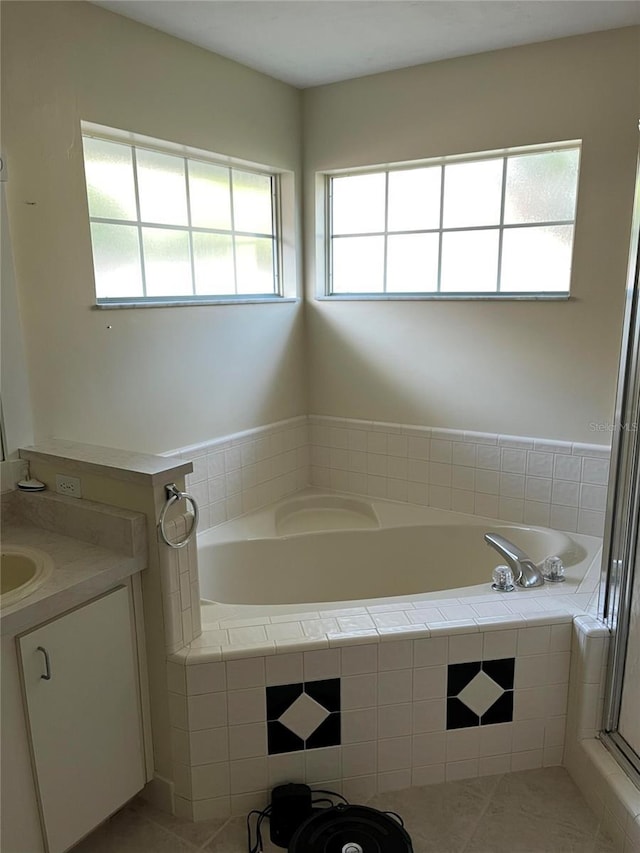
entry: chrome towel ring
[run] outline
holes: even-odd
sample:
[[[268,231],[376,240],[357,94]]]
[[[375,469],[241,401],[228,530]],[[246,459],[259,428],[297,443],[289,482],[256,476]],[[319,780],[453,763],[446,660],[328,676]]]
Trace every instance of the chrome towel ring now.
[[[170,484],[165,486],[167,500],[160,514],[159,525],[159,531],[164,542],[171,548],[178,549],[185,547],[191,540],[197,529],[199,518],[199,510],[195,499],[187,493],[179,491],[175,484]],[[189,501],[193,509],[193,521],[191,527],[184,539],[180,542],[172,542],[168,537],[165,530],[165,521],[167,512],[174,503],[183,499]]]

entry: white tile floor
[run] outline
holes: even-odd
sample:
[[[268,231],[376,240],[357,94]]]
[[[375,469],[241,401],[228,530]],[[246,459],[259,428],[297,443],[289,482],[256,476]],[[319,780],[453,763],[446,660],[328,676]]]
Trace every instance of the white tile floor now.
[[[379,795],[368,803],[372,807],[395,811],[402,815],[413,842],[414,853],[613,853],[614,848],[565,770],[555,767],[411,789]],[[247,853],[246,821],[242,818],[193,823],[158,812],[138,798],[124,808],[73,849],[72,853],[226,853]],[[265,842],[265,853],[281,850]]]

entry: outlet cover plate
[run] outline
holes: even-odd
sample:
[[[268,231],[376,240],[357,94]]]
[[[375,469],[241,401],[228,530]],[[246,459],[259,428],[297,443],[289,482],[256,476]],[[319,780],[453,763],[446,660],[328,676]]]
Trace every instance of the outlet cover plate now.
[[[56,493],[77,498],[82,498],[81,483],[80,479],[66,475],[56,474]]]

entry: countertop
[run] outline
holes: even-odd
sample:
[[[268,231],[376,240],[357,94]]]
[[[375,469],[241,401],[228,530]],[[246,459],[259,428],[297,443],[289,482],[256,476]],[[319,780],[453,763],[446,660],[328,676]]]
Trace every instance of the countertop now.
[[[117,550],[54,531],[32,523],[28,518],[21,518],[10,512],[2,528],[2,542],[4,546],[11,544],[28,546],[42,550],[53,559],[55,566],[52,574],[43,585],[24,598],[0,610],[0,634],[15,635],[61,614],[103,593],[132,575],[144,569],[147,563],[146,544],[141,545],[142,536],[132,537],[137,546]],[[122,511],[123,521],[133,522],[130,527],[144,530],[144,519],[142,515]],[[104,510],[111,511],[111,520],[114,514],[113,508],[104,506]],[[93,503],[92,507],[97,509],[99,505]]]

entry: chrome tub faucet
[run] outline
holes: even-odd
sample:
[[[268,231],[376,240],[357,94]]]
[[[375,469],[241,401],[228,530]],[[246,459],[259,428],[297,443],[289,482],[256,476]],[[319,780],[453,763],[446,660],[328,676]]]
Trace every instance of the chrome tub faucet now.
[[[494,548],[505,560],[513,572],[514,580],[517,585],[525,588],[538,587],[544,585],[544,577],[542,572],[529,557],[526,553],[504,537],[492,532],[484,534],[484,541]]]

